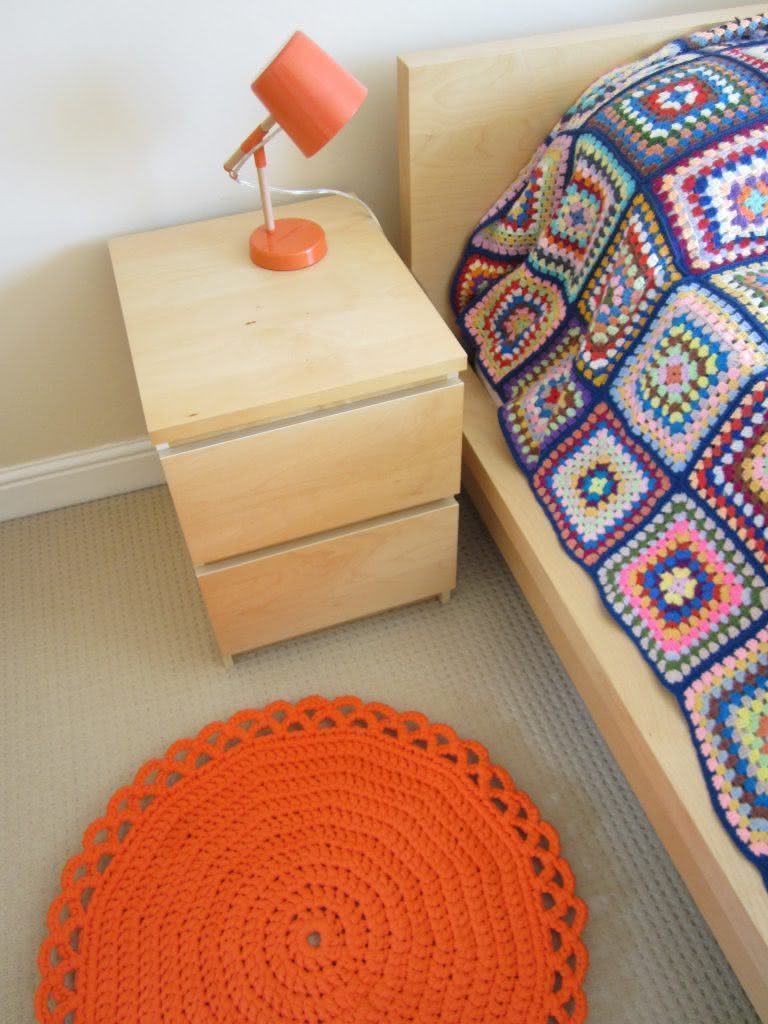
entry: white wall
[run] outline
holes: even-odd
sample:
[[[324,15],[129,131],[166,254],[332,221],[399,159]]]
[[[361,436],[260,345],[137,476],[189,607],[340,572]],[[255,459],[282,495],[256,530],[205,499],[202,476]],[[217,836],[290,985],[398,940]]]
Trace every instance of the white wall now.
[[[326,185],[356,191],[376,209],[391,237],[395,237],[397,216],[395,96],[395,55],[401,52],[715,7],[715,0],[593,0],[487,0],[483,3],[460,0],[382,0],[354,3],[335,0],[40,0],[6,0],[2,5],[0,160],[2,171],[2,244],[0,248],[0,467],[142,435],[144,427],[104,240],[110,236],[243,210],[254,204],[253,194],[231,183],[221,169],[222,161],[260,118],[260,109],[248,86],[254,74],[295,28],[301,27],[369,86],[370,95],[359,114],[336,140],[308,163],[283,135],[271,147],[272,181],[290,186]]]

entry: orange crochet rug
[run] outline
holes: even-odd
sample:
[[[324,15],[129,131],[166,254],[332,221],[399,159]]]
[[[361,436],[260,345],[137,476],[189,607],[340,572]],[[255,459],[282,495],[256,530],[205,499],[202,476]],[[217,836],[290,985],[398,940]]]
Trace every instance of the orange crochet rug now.
[[[175,743],[162,759],[147,763],[84,834],[83,851],[66,864],[61,892],[48,911],[48,936],[38,956],[42,978],[36,998],[37,1019],[46,1024],[179,1024],[354,1024],[493,1024],[579,1024],[587,1014],[582,987],[588,957],[580,936],[586,917],[586,907],[574,894],[573,873],[560,855],[558,836],[480,744],[460,740],[448,726],[430,724],[422,715],[346,697],[330,702],[314,697],[295,705],[280,702],[206,727],[196,738]]]

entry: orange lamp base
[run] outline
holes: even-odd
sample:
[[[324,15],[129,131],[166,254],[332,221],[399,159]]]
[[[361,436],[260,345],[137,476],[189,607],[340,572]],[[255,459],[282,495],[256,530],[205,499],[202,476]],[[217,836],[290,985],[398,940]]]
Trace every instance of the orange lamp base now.
[[[323,258],[327,252],[327,244],[323,228],[315,222],[306,219],[288,217],[275,220],[275,230],[269,233],[263,225],[253,231],[250,237],[250,257],[253,263],[266,269],[277,271],[285,271],[296,270],[311,266]]]

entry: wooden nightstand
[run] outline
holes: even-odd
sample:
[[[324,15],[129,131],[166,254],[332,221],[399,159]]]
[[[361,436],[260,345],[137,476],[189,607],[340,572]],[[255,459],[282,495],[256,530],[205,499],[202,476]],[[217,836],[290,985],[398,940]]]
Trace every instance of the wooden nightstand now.
[[[257,217],[244,214],[116,239],[110,249],[148,430],[155,443],[221,652],[227,661],[232,654],[423,598],[448,594],[455,584],[457,506],[453,496],[459,487],[463,387],[456,374],[466,366],[464,353],[385,238],[365,212],[350,200],[327,198],[293,206],[290,212],[316,219],[326,228],[330,254],[312,269],[280,274],[255,268],[248,259],[248,235]]]

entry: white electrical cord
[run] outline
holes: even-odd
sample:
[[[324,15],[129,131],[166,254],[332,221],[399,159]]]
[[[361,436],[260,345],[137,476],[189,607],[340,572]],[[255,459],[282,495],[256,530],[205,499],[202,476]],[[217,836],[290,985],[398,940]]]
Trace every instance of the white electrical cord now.
[[[269,184],[269,191],[285,195],[290,195],[300,197],[310,196],[337,195],[354,200],[362,206],[381,230],[381,225],[373,210],[361,199],[357,195],[340,190],[329,188],[299,189],[292,189],[274,186]],[[236,183],[258,191],[258,183],[242,178],[234,171],[230,176]],[[270,135],[260,144],[264,145],[269,140]]]

